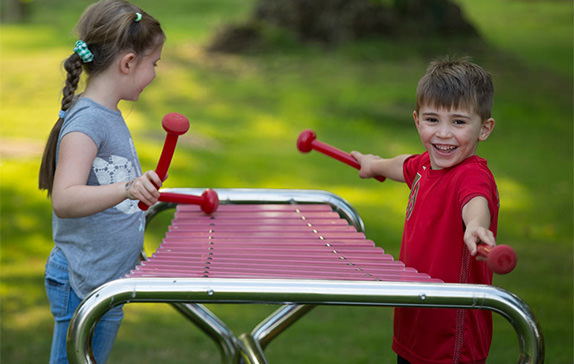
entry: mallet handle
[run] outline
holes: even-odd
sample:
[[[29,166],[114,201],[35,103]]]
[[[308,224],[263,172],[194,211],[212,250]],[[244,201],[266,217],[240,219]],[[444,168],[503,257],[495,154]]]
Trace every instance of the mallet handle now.
[[[304,130],[300,135],[297,141],[298,149],[302,152],[307,153],[312,149],[331,157],[356,169],[360,169],[360,163],[348,153],[316,139],[316,134],[311,130]],[[377,176],[374,178],[381,182],[385,181],[385,176]]]
[[[188,204],[199,205],[204,213],[210,214],[216,211],[219,205],[219,201],[217,193],[211,189],[206,189],[201,196],[169,192],[161,192],[160,194],[159,201],[166,202],[182,204]]]
[[[166,178],[169,167],[174,153],[178,138],[178,135],[167,132],[164,144],[157,166],[155,170],[158,176],[162,181]]]
[[[188,204],[199,205],[203,202],[203,198],[201,196],[185,194],[176,193],[168,192],[161,192],[158,200],[164,202],[184,204]]]

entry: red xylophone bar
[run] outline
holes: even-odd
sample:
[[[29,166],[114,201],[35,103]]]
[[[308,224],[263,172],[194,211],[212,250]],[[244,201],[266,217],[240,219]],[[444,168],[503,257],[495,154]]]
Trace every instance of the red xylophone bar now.
[[[303,131],[302,131],[297,140],[297,147],[300,152],[307,153],[314,149],[315,150],[329,156],[346,164],[356,169],[360,169],[360,163],[348,153],[320,141],[316,139],[317,137],[314,131],[308,129]],[[381,176],[374,177],[382,183],[386,178]]]
[[[210,217],[202,216],[194,206],[179,205],[174,218],[162,244],[150,258],[129,274],[133,277],[201,277],[222,278],[226,277],[264,279],[274,278],[307,279],[380,280],[393,281],[436,281],[396,260],[351,226],[327,205],[227,205]],[[338,221],[333,223],[325,220]]]
[[[517,263],[517,257],[515,252],[510,246],[502,244],[492,247],[485,244],[479,244],[477,249],[479,255],[487,258],[487,264],[490,270],[498,274],[507,274],[513,270]]]

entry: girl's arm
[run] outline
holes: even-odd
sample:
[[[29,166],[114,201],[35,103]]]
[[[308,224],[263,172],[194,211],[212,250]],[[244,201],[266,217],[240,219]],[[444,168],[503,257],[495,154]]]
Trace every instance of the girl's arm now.
[[[489,230],[490,224],[490,212],[487,199],[481,196],[478,196],[471,199],[462,209],[462,215],[463,221],[466,227],[464,235],[464,241],[472,256],[477,255],[477,243],[485,243],[492,246],[496,245],[496,241],[493,233]]]
[[[377,176],[383,176],[399,182],[405,182],[403,171],[403,163],[410,155],[406,154],[397,156],[393,158],[386,159],[370,154],[361,154],[360,152],[354,151],[350,153],[359,163],[361,167],[358,175],[362,178],[369,178]]]
[[[88,216],[114,206],[127,198],[140,200],[149,205],[154,205],[160,194],[154,185],[161,186],[162,182],[154,171],[149,171],[133,181],[127,190],[125,181],[101,186],[90,186],[86,184],[94,160],[97,154],[97,148],[92,139],[82,132],[71,132],[63,137],[60,144],[58,160],[54,178],[52,194],[52,203],[56,216],[63,218],[68,218]]]

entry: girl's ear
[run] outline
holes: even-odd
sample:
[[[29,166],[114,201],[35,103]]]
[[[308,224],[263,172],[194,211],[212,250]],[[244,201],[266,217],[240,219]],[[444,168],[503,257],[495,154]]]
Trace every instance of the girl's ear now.
[[[120,72],[124,74],[128,74],[134,69],[136,62],[136,57],[135,53],[131,52],[129,52],[120,57],[120,62],[119,64]]]
[[[479,136],[479,141],[485,141],[489,136],[493,130],[495,125],[495,120],[492,118],[490,118],[483,122],[482,123],[481,128]]]

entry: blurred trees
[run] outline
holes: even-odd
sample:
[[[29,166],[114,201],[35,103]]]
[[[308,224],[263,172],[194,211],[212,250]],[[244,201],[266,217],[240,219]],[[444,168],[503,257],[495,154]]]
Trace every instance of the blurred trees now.
[[[254,47],[264,36],[264,32],[278,28],[286,31],[300,42],[312,42],[331,45],[363,38],[384,37],[418,38],[431,36],[450,37],[454,36],[479,37],[478,31],[464,16],[459,6],[450,0],[258,0],[251,18],[245,24],[234,24],[226,26],[217,33],[209,47],[211,51],[237,52]]]
[[[3,22],[23,22],[27,21],[30,15],[30,5],[33,0],[0,0],[0,20]]]

